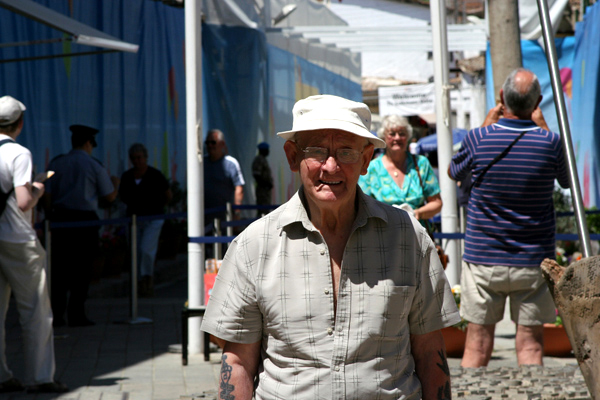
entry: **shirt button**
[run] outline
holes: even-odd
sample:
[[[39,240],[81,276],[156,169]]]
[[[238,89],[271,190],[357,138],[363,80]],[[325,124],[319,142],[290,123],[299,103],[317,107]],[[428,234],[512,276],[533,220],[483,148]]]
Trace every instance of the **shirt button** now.
[[[325,294],[329,294],[329,289],[325,289],[324,292]]]
[[[328,328],[327,331],[328,335],[331,335],[329,336],[333,335],[333,330],[332,328]]]
[[[339,372],[340,371],[340,367],[339,366],[335,366],[335,368],[334,368],[336,372]]]
[[[321,249],[320,252],[321,255],[324,255],[325,254],[325,250],[323,249]]]

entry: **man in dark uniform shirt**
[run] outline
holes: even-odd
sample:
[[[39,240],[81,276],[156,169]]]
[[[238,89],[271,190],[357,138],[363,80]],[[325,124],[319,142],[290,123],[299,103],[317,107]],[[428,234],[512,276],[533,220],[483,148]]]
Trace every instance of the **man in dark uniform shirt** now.
[[[49,219],[54,222],[66,222],[99,220],[96,211],[99,198],[112,203],[117,196],[118,178],[111,177],[99,161],[91,156],[92,150],[97,146],[95,135],[99,132],[97,129],[81,125],[70,125],[72,149],[69,153],[56,157],[49,163],[48,170],[56,172],[46,187],[46,204],[49,208]],[[61,326],[65,324],[64,316],[66,311],[69,326],[86,326],[95,324],[85,316],[85,306],[91,275],[93,257],[98,248],[98,225],[72,228],[57,228],[52,230],[52,279],[51,298],[54,317],[54,326]]]

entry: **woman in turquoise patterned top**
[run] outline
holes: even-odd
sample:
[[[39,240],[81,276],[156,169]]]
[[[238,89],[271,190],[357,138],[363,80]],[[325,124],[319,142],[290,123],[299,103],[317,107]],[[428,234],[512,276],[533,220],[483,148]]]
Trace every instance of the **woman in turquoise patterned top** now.
[[[431,218],[441,211],[442,203],[438,181],[430,164],[426,157],[417,155],[413,156],[408,152],[408,145],[412,136],[412,128],[406,118],[395,115],[388,115],[382,121],[382,126],[377,135],[386,142],[385,153],[371,162],[366,175],[360,177],[359,185],[364,192],[378,200],[391,205],[397,205],[408,204],[414,211],[415,217],[422,220]],[[424,190],[419,179],[419,175],[415,166],[415,160],[423,182]]]

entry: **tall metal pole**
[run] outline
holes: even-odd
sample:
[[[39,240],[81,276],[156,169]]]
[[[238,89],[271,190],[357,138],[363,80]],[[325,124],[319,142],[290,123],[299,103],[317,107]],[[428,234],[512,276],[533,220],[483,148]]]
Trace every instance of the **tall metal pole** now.
[[[138,286],[137,269],[138,271],[137,261],[138,257],[137,252],[137,217],[134,213],[131,218],[130,236],[131,238],[131,283],[130,281],[131,289],[130,314],[131,321],[137,320],[138,316],[137,312],[138,310]]]
[[[137,247],[138,239],[137,235],[138,229],[137,217],[134,213],[131,218],[130,236],[131,238],[131,272],[130,270],[131,281],[130,316],[129,324],[144,324],[154,322],[150,319],[145,317],[140,317],[138,314],[138,261]]]
[[[450,119],[449,79],[447,37],[445,4],[443,0],[430,0],[430,6],[433,46],[435,98],[435,106],[438,148],[438,157],[440,176],[440,185],[443,204],[441,221],[443,233],[456,233],[458,228],[458,209],[456,193],[456,183],[444,172],[448,170],[452,156],[452,133]],[[448,240],[443,247],[449,257],[449,263],[446,270],[446,274],[451,285],[459,284],[460,278],[460,263],[459,243],[455,240]]]
[[[46,271],[48,290],[50,296],[51,296],[52,286],[52,279],[51,246],[51,239],[50,220],[46,219],[44,222],[44,235],[46,254]]]
[[[546,0],[537,0],[538,6],[539,17],[541,24],[553,92],[554,100],[557,113],[562,142],[568,169],[569,180],[571,193],[579,236],[584,257],[590,257],[592,253],[589,233],[583,205],[578,176],[570,129],[567,117],[559,71],[555,45],[550,20],[548,6]]]
[[[202,69],[201,10],[202,0],[193,0],[185,2],[184,14],[185,22],[185,60],[186,82],[186,125],[187,169],[188,233],[188,237],[198,237],[204,235],[204,205],[203,192],[204,188],[202,158]],[[196,308],[202,305],[204,297],[203,270],[204,247],[199,243],[188,242],[188,292],[189,308]],[[189,347],[189,354],[199,354],[202,348],[200,327],[201,323],[200,317],[190,318],[188,327]]]
[[[233,212],[232,203],[228,202],[226,204],[226,221],[229,223],[233,221]],[[233,236],[233,228],[234,227],[229,224],[228,223],[226,230],[227,237],[228,236]]]

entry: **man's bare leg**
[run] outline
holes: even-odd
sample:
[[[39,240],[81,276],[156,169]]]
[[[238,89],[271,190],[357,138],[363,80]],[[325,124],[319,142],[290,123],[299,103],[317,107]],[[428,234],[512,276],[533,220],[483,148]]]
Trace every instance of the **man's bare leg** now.
[[[543,365],[543,325],[529,326],[517,325],[516,339],[515,343],[517,356],[518,365]]]
[[[477,368],[483,366],[487,366],[490,360],[494,343],[494,338],[495,324],[487,325],[482,325],[473,323],[469,323],[467,331],[467,335],[464,354],[462,359],[461,366],[465,368]]]

